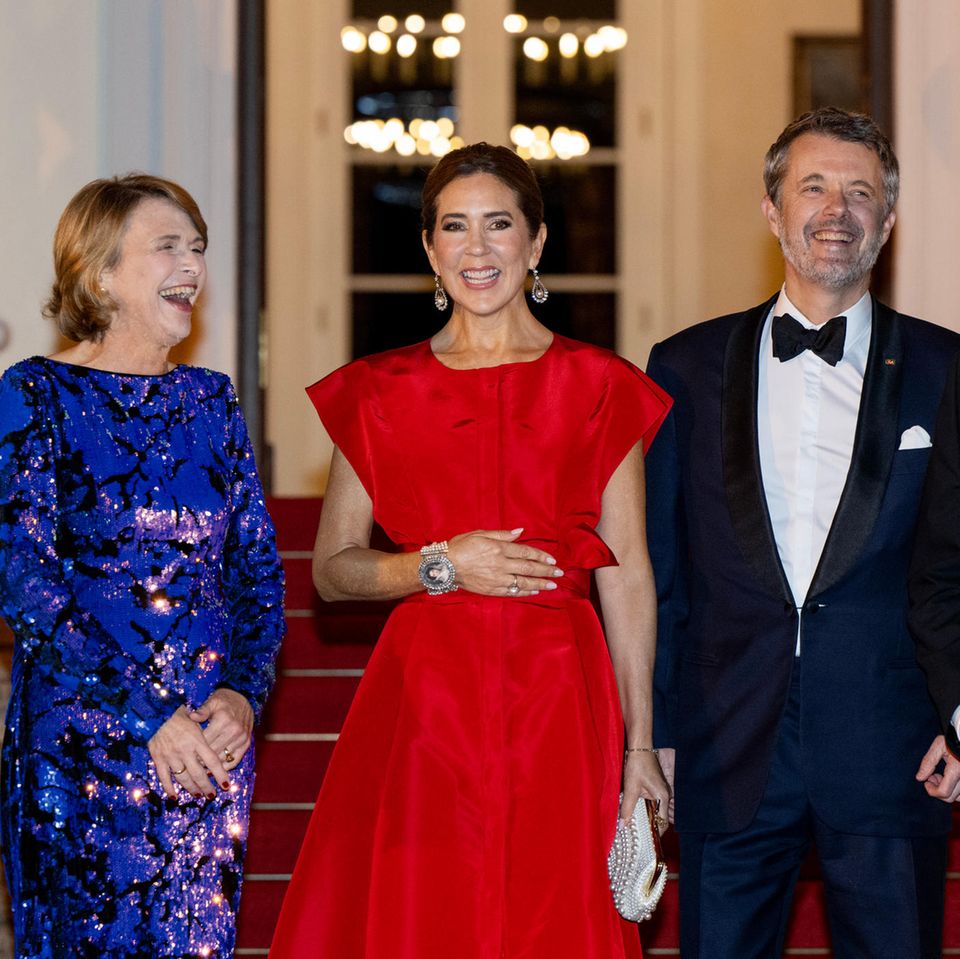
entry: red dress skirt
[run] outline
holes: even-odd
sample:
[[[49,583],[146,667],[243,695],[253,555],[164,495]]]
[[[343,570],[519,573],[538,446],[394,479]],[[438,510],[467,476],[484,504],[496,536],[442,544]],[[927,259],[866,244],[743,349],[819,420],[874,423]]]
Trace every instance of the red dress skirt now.
[[[332,757],[282,910],[270,955],[274,959],[631,959],[641,956],[637,926],[621,921],[612,904],[605,864],[617,818],[624,729],[610,658],[589,594],[591,570],[617,561],[596,532],[603,490],[619,462],[640,439],[646,448],[669,409],[670,399],[630,363],[608,352],[557,336],[539,360],[474,370],[451,370],[438,361],[426,343],[355,361],[308,390],[331,437],[351,463],[372,500],[375,518],[402,550],[477,529],[525,529],[520,540],[553,553],[564,572],[557,590],[526,598],[480,596],[463,590],[441,596],[411,595],[394,610],[374,651]]]

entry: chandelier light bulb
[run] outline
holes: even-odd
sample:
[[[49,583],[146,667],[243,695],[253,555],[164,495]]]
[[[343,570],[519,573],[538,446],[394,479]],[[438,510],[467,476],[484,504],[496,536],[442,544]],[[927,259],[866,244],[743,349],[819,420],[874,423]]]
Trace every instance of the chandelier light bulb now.
[[[434,39],[432,47],[434,55],[439,59],[452,59],[459,55],[461,47],[459,39],[454,36],[444,35]]]
[[[583,48],[584,52],[588,57],[593,58],[598,57],[605,52],[606,48],[603,40],[596,32],[586,37],[583,43]]]
[[[446,33],[453,34],[459,34],[464,30],[466,23],[464,16],[458,13],[446,13],[441,20],[441,27]]]
[[[575,57],[579,49],[579,41],[575,33],[568,32],[561,35],[558,42],[558,49],[562,57],[569,59]]]
[[[392,46],[392,42],[389,36],[381,31],[375,31],[370,34],[367,42],[369,47],[372,52],[382,55],[387,53]]]
[[[346,26],[341,31],[341,42],[344,49],[352,53],[359,53],[366,49],[367,43],[367,39],[364,33],[352,26]]]
[[[525,39],[523,45],[523,52],[528,58],[537,62],[545,61],[549,55],[549,48],[546,42],[542,38],[532,36]]]
[[[396,142],[395,147],[398,154],[405,157],[412,156],[416,151],[416,141],[412,135],[408,133],[403,133]]]
[[[404,33],[398,37],[395,44],[398,55],[403,58],[408,58],[415,53],[417,46],[417,41],[416,37],[408,33]]]

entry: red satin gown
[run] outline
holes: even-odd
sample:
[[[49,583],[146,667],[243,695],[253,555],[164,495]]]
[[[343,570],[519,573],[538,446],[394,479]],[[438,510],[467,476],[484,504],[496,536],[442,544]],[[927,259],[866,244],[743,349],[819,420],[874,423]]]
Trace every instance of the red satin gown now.
[[[617,562],[596,531],[604,488],[617,465],[640,439],[647,447],[668,410],[671,400],[633,365],[606,351],[558,336],[538,360],[473,370],[445,368],[425,343],[357,360],[307,390],[332,438],[348,459],[373,502],[374,516],[401,549],[410,551],[469,530],[525,528],[520,540],[552,553],[565,574],[557,590],[526,598],[481,596],[462,590],[441,596],[410,595],[393,612],[374,650],[328,769],[282,910],[269,957],[282,959],[634,959],[641,955],[637,926],[621,920],[613,907],[605,863],[616,825],[623,753],[623,725],[611,662],[589,594],[590,570]]]

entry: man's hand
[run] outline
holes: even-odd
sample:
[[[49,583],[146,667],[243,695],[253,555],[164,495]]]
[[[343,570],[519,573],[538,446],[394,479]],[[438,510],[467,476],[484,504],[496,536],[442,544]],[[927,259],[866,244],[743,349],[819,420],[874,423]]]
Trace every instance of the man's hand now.
[[[960,795],[960,762],[947,748],[944,735],[936,737],[921,762],[916,774],[916,779],[924,783],[924,787],[929,795],[948,803],[956,801]],[[934,772],[941,759],[946,764],[943,772]]]

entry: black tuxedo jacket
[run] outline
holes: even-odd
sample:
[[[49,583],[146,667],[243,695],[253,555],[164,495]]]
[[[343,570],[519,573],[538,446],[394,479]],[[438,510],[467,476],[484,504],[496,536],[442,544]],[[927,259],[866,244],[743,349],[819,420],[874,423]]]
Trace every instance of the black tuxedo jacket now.
[[[910,624],[918,644],[918,657],[927,675],[928,687],[937,707],[943,729],[952,752],[960,758],[960,743],[950,720],[953,712],[960,703],[960,362],[959,358],[953,365],[944,394],[934,436],[934,446],[921,503],[910,581],[911,613]]]
[[[933,835],[949,830],[950,807],[928,796],[914,777],[918,763],[940,728],[907,625],[907,570],[929,449],[899,450],[902,432],[918,424],[931,434],[945,379],[960,336],[874,304],[872,335],[850,470],[834,520],[802,611],[796,608],[781,564],[763,492],[757,434],[758,340],[773,299],[751,310],[699,324],[653,347],[648,372],[676,401],[647,458],[648,536],[658,586],[659,614],[655,689],[655,741],[677,749],[675,796],[680,831],[730,832],[750,824],[762,795],[795,660],[798,616],[802,640],[802,763],[811,801],[818,816],[836,830],[873,835]]]

